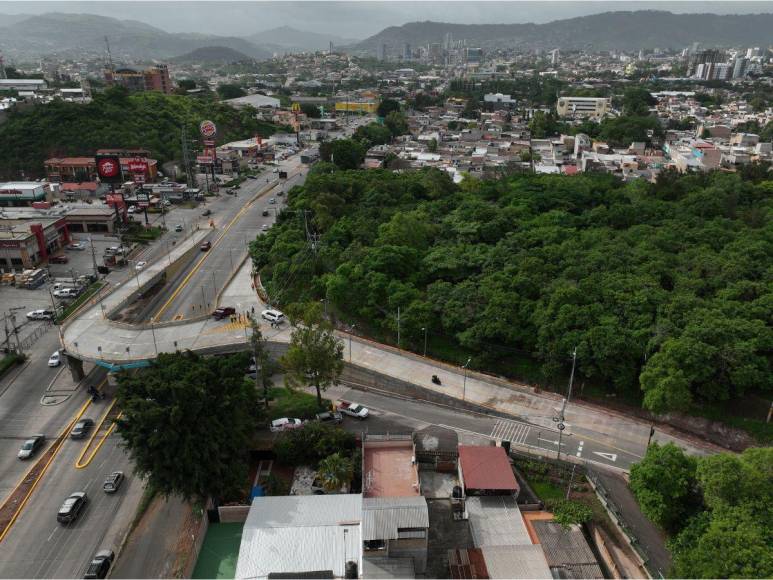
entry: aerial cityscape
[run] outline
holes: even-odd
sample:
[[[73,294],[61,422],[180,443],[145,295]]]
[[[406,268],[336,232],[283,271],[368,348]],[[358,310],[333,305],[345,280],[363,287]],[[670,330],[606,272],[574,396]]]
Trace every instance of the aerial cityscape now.
[[[0,1],[0,571],[0,578],[399,579],[772,578],[773,574],[773,2],[323,1]]]

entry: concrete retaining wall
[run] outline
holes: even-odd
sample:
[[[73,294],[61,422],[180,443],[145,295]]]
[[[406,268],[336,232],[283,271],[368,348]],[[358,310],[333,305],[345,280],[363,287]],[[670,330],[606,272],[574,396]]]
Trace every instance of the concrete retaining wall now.
[[[220,523],[245,523],[250,509],[250,505],[240,505],[238,506],[222,506],[218,507]]]

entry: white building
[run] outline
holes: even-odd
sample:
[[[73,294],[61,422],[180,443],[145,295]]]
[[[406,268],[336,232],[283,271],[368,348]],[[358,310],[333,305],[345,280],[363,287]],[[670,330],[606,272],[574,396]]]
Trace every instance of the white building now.
[[[556,107],[558,115],[564,117],[591,117],[598,118],[602,117],[608,113],[611,107],[611,99],[607,98],[577,97],[565,96],[558,99]]]

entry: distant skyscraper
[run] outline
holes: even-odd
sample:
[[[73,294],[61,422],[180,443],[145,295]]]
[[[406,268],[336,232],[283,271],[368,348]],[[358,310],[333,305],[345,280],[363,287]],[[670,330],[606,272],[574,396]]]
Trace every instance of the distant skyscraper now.
[[[332,41],[330,41],[329,44],[329,54],[333,54],[334,52],[334,46]]]
[[[644,54],[643,49],[640,49],[638,55],[638,61],[643,61],[644,59]]]
[[[382,61],[386,60],[387,54],[387,45],[383,43],[378,46],[377,57],[378,60]]]
[[[551,65],[555,67],[559,65],[560,59],[560,51],[559,49],[555,49],[550,53],[551,55]]]
[[[403,59],[406,60],[412,60],[411,46],[410,43],[405,43],[403,47]]]
[[[740,56],[735,59],[733,66],[732,75],[733,79],[743,78],[748,70],[748,66],[749,62],[748,58],[742,57]]]

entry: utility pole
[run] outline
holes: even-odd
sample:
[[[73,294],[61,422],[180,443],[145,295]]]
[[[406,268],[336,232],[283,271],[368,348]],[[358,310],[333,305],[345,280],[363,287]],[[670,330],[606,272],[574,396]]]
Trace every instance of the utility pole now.
[[[398,348],[400,348],[401,340],[401,331],[400,310],[400,306],[398,306],[397,311],[397,333],[398,331],[397,340],[397,344]]]
[[[463,393],[463,401],[467,400],[466,399],[466,391],[467,371],[468,365],[469,365],[471,361],[471,357],[469,357],[465,364],[463,366],[464,372]]]
[[[186,182],[189,188],[197,186],[193,174],[189,150],[189,145],[187,135],[187,129],[184,123],[181,129],[181,139],[183,159],[183,164],[186,176]]]
[[[576,361],[577,348],[574,347],[572,355],[572,369],[571,371],[567,398],[563,400],[562,406],[558,416],[553,418],[553,422],[557,422],[557,427],[559,431],[559,435],[557,455],[557,459],[560,459],[562,437],[563,431],[565,428],[565,410],[568,402],[571,397]]]
[[[97,278],[98,273],[96,257],[93,241],[94,240],[90,237],[89,236],[88,240],[91,247],[92,260],[93,264],[93,273],[95,278]]]

